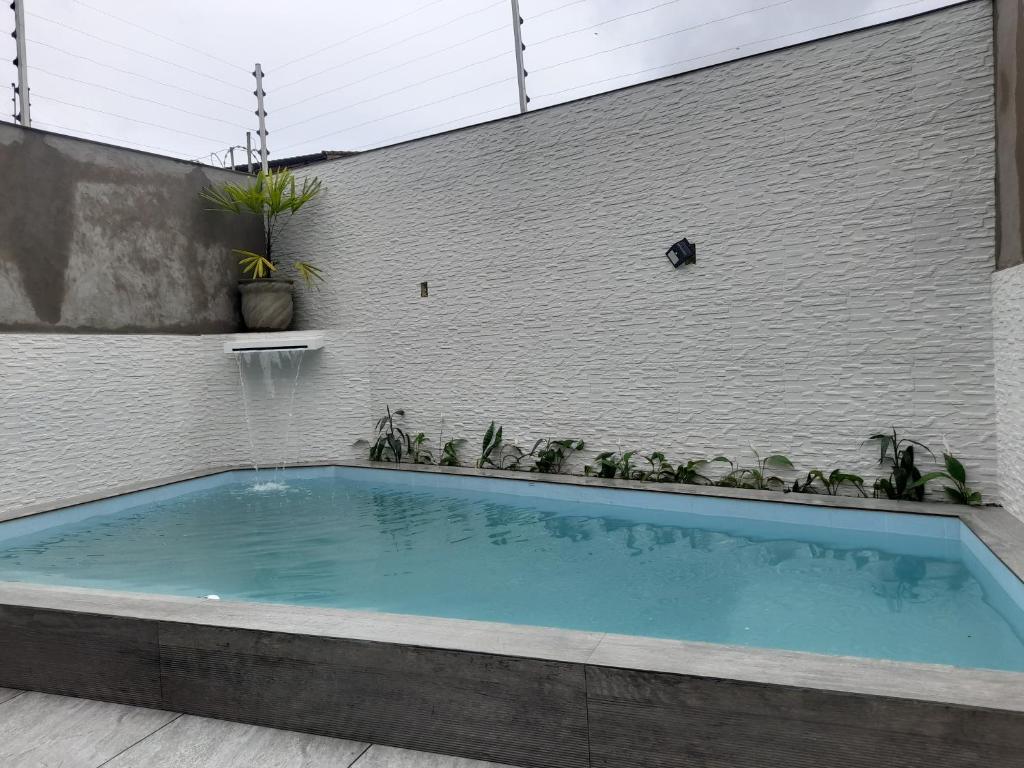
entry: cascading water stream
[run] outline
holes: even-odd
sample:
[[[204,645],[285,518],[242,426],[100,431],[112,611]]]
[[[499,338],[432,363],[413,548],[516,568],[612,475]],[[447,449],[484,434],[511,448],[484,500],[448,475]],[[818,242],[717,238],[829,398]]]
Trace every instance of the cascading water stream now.
[[[287,351],[286,354],[289,358],[294,355],[298,357],[295,366],[295,375],[293,380],[289,402],[285,427],[283,450],[281,456],[281,462],[279,468],[282,475],[287,464],[289,452],[291,429],[294,422],[294,407],[295,399],[298,387],[299,377],[302,367],[303,355],[302,351]],[[279,474],[275,469],[275,480]]]
[[[258,460],[251,416],[249,409],[249,398],[246,387],[242,359],[244,354],[240,353],[236,353],[235,357],[237,362],[242,400],[246,424],[246,427],[249,440],[253,467],[256,474],[256,484],[259,485],[259,471]]]
[[[236,353],[243,406],[251,453],[251,462],[256,474],[255,491],[274,491],[283,490],[287,487],[283,482],[283,471],[288,461],[296,397],[302,365],[303,350],[253,350]],[[275,437],[283,433],[283,443],[272,464],[274,471],[271,481],[261,480],[260,473],[261,447],[273,443]],[[290,392],[282,392],[280,400],[287,398],[287,410],[275,407],[278,403],[278,388],[275,381],[275,370],[289,370],[293,361],[295,372],[291,380]],[[262,389],[249,376],[255,372],[258,365]],[[280,418],[284,419],[283,430],[280,425]],[[257,403],[257,398],[262,398],[263,402]],[[257,438],[257,426],[261,434]]]

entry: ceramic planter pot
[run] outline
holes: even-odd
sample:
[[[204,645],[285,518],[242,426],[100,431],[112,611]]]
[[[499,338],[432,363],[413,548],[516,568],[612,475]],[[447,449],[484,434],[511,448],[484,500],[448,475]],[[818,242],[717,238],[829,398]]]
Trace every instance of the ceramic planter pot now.
[[[241,309],[245,325],[249,331],[283,331],[289,327],[293,316],[293,280],[269,278],[267,279],[245,280],[239,281],[239,290],[241,298]]]

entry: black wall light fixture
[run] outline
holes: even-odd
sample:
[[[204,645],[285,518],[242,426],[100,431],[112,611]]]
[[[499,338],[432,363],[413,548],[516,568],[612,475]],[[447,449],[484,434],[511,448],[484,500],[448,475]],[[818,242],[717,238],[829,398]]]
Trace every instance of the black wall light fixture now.
[[[696,264],[696,246],[687,239],[684,239],[672,245],[666,252],[666,256],[675,268],[688,264]]]

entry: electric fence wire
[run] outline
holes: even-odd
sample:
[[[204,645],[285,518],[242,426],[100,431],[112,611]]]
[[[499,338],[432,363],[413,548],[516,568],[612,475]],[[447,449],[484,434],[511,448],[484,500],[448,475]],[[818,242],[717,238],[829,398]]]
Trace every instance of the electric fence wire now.
[[[278,150],[278,152],[286,151],[304,144],[311,143],[359,128],[443,103],[493,87],[500,84],[515,82],[517,78],[513,76],[499,79],[474,88],[396,112],[359,123],[342,127],[321,135],[290,144]]]
[[[312,95],[303,99],[285,105],[279,109],[286,109],[375,78],[415,62],[450,50],[481,38],[507,29],[507,23],[459,42],[440,50],[431,52],[359,79]],[[285,125],[276,130],[285,130],[314,121],[410,88],[448,76],[502,57],[506,54],[502,53],[401,88],[297,121]],[[535,46],[662,8],[667,6],[676,4],[683,0],[668,0],[654,6],[618,16],[599,23],[546,38],[530,46]],[[741,16],[794,2],[794,0],[780,0],[767,5],[711,20],[671,33],[676,34],[736,18]],[[566,3],[539,14],[543,15],[586,2],[588,0],[574,0],[574,2]],[[393,46],[389,46],[333,66],[339,67],[388,49]],[[400,44],[412,38],[436,31],[437,27],[416,34],[396,44]],[[485,6],[472,14],[488,10],[491,6]],[[505,5],[503,1],[493,5]],[[314,77],[316,73],[306,77]]]
[[[278,132],[286,130],[369,103],[447,77],[508,56],[507,50],[497,54],[409,84],[393,90],[376,94],[363,100],[350,103],[338,108],[309,117],[277,128]]]
[[[440,74],[419,82],[385,93],[381,94],[297,121],[282,126],[279,131],[293,128],[382,98],[471,68],[505,56],[505,52]],[[640,10],[602,21],[600,23],[547,38],[540,42],[546,42],[557,39],[645,13],[680,2],[682,0],[668,0],[655,6]],[[760,11],[794,2],[794,0],[776,0],[778,1],[754,9],[750,9],[679,30],[670,34],[677,34],[735,18]],[[507,24],[502,26],[449,47],[456,47],[488,34],[507,29]],[[567,3],[549,10],[547,14],[579,3],[583,0],[576,0],[575,2]],[[309,140],[314,141],[344,132],[349,129],[339,129],[339,131]],[[333,88],[329,92],[335,92],[356,83],[352,82]],[[327,94],[327,92],[321,92],[303,100],[307,101]],[[380,76],[381,72],[362,78],[361,82]],[[406,65],[412,62],[405,62],[390,69]],[[435,55],[444,51],[437,51],[427,55]],[[491,6],[486,6],[479,11],[485,10]],[[289,107],[302,102],[294,102]],[[288,147],[299,146],[293,143]],[[347,62],[334,66],[343,66]],[[535,46],[540,43],[530,43]],[[504,0],[500,3],[504,6]]]
[[[95,6],[81,0],[71,0],[71,2],[126,25],[133,27],[168,42],[223,64],[248,73],[248,68],[188,44],[138,23]]]
[[[90,57],[70,52],[58,46],[32,38],[27,38],[29,43],[56,51],[66,56],[92,64],[118,73],[136,78],[208,101],[251,113],[251,107],[236,104],[170,83],[158,79],[116,66],[108,64]],[[33,64],[33,69],[37,68]]]
[[[408,36],[377,49],[329,66],[278,86],[278,89],[288,88],[348,65],[401,46],[410,41],[436,32],[449,26],[454,22],[507,4],[507,0],[498,0],[485,6],[461,15],[455,19],[449,20],[430,28],[418,31]],[[478,37],[485,36],[494,32],[492,31],[481,33]],[[509,24],[505,23],[499,29],[507,29]]]
[[[236,146],[208,153],[202,156],[190,158],[189,162],[202,163],[210,160],[209,164],[215,167],[228,168],[235,168],[230,163],[230,149],[237,149],[244,150],[244,147]]]
[[[185,160],[185,155],[179,152],[166,149],[162,147],[113,136],[106,134],[93,132],[78,128],[74,128],[53,123],[47,121],[33,120],[33,127],[41,126],[47,129],[63,132],[73,137],[78,134],[109,140],[119,145],[128,144],[147,150],[151,150],[160,154]]]
[[[753,41],[661,65],[584,83],[560,90],[539,94],[535,98],[546,98],[560,95],[592,86],[666,69],[676,68],[682,65],[755,46],[821,30],[894,10],[920,5],[928,0],[911,0],[911,1],[831,21],[827,23]],[[561,62],[557,64],[541,68],[533,71],[544,71],[556,68],[566,64],[629,47],[689,30],[689,28],[663,35]]]
[[[448,0],[434,0],[411,11],[361,31],[348,37],[276,66],[276,70],[279,71],[295,64],[313,57],[377,30],[385,28],[441,3]]]
[[[243,130],[254,130],[253,126],[247,126],[243,124],[215,117],[204,113],[187,110],[178,105],[170,104],[157,100],[131,94],[122,90],[90,81],[56,73],[42,67],[33,65],[33,71],[45,74],[57,79],[76,83],[104,90],[131,99],[168,109],[180,114],[185,114],[203,119],[222,123]]]
[[[418,62],[479,40],[491,34],[507,31],[508,27],[507,23],[500,26],[443,48],[429,52],[360,78],[278,107],[279,111],[303,104],[326,95],[331,94],[368,81]]]
[[[558,34],[536,41],[531,41],[531,47],[535,47],[611,24],[616,22],[635,17],[676,4],[685,0],[667,0],[651,7],[607,19],[594,24]],[[781,0],[773,3],[711,20],[677,31],[687,31],[711,25],[761,11],[789,4],[796,0]]]
[[[244,154],[246,148],[239,145],[235,145],[221,150],[206,153],[197,157],[190,158],[190,162],[202,162],[206,160],[215,160],[220,167],[229,168],[230,154],[231,149],[237,149]],[[259,154],[254,149],[250,158],[252,161],[252,155]],[[223,152],[224,157],[220,156]]]
[[[40,14],[27,10],[27,15],[106,44],[158,62],[216,82],[228,87],[248,92],[247,88],[199,70],[178,63],[170,59],[163,58],[133,47],[114,41]]]
[[[927,0],[912,0],[826,23],[757,40],[657,66],[591,81],[560,90],[540,94],[535,98],[549,98],[593,86],[668,69],[724,54],[821,30],[895,10],[920,5]],[[630,48],[794,2],[793,0],[775,2],[615,47],[575,57],[537,68],[534,72],[547,71],[617,51]],[[472,94],[516,79],[507,77],[442,98],[342,128],[283,147],[285,151],[306,143],[318,141]],[[367,76],[288,104],[278,109],[289,108],[361,83],[428,57],[451,50],[507,28],[507,23],[502,26]],[[287,83],[284,87],[308,80],[352,63],[391,49],[447,26],[453,22],[506,3],[500,0],[430,29],[421,31],[394,43]],[[62,22],[29,11],[32,16],[108,44],[241,90],[246,89],[228,81],[95,35]],[[291,128],[478,66],[506,55],[502,53],[434,76],[410,85],[289,124],[278,130]],[[57,50],[66,55],[223,105],[248,110],[240,106],[143,75],[118,68],[37,40],[29,40],[34,44]],[[35,92],[34,97],[199,139],[223,146],[225,142],[202,135],[59,99]],[[674,4],[681,0],[669,0],[656,5],[533,42],[532,47]],[[297,63],[363,35],[387,26],[446,0],[436,0],[404,15],[367,29],[355,35],[283,64],[278,69]],[[489,114],[516,106],[503,105],[382,140],[384,144]],[[49,75],[114,92],[130,98],[163,106],[162,102],[137,96],[96,83],[63,76],[35,67]],[[173,42],[178,42],[142,26],[92,7],[80,0],[72,1]],[[588,1],[575,0],[533,15],[535,19]],[[240,124],[193,112],[187,113],[242,128]],[[122,141],[166,153],[163,148],[132,141]],[[118,141],[115,137],[84,131],[77,132]],[[76,131],[51,123],[44,123],[59,130]],[[240,69],[244,68],[222,59],[224,63]],[[219,58],[194,49],[214,59]]]
[[[701,55],[633,72],[593,81],[557,91],[540,94],[536,98],[546,98],[603,83],[675,67],[710,57],[828,28],[865,18],[912,6],[920,5],[926,0],[912,0],[872,11],[850,16],[823,24],[765,38]],[[781,0],[758,7],[742,11],[632,43],[563,61],[534,71],[544,71],[611,52],[676,35],[788,4],[795,0]],[[432,102],[364,123],[339,129],[333,132],[309,140],[316,141],[374,122],[399,116],[438,103]],[[599,26],[643,13],[672,4],[678,0],[671,0],[647,9],[632,12],[593,26]],[[409,135],[423,135],[420,131],[430,131],[432,127],[389,138],[383,141],[397,140]],[[545,39],[545,41],[567,36],[592,27],[582,29]],[[550,10],[549,12],[580,3],[584,0],[578,0]],[[474,91],[458,93],[441,101],[447,101]],[[438,127],[461,121],[470,117],[465,116],[460,119],[442,123]],[[491,83],[474,90],[481,90],[497,83]],[[497,109],[474,114],[489,114]],[[287,149],[300,145],[292,143]]]
[[[411,137],[422,137],[428,135],[432,131],[461,123],[479,117],[497,112],[503,112],[514,108],[518,109],[518,103],[509,103],[470,114],[461,116],[445,122],[423,127],[417,130],[391,136],[370,144],[364,145],[354,150],[360,152],[379,147],[390,145]],[[469,127],[468,123],[461,127]]]
[[[703,28],[791,3],[796,0],[779,0],[772,3],[720,17],[634,42],[564,60],[555,64],[536,68],[532,71],[539,72],[546,71],[580,61],[674,36],[687,32]],[[533,44],[535,46],[594,27],[588,27],[558,36],[554,36]],[[598,26],[641,13],[636,12],[593,26]],[[658,7],[671,4],[679,0],[671,0]]]
[[[572,2],[565,3],[556,7],[545,10],[538,13],[529,14],[529,20],[532,21],[560,11],[570,7],[583,4],[591,0],[572,0]]]
[[[33,89],[32,98],[56,103],[71,107],[109,116],[160,129],[166,131],[200,139],[218,146],[226,145],[231,143],[217,138],[212,138],[204,135],[182,130],[158,123],[151,122],[112,112],[68,101],[37,92]]]

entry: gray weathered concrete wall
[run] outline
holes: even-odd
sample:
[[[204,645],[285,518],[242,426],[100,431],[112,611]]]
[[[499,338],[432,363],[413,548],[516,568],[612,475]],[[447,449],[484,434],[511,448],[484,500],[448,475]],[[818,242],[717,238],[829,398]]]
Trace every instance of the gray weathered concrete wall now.
[[[239,327],[236,290],[239,269],[231,248],[260,248],[262,228],[258,220],[208,211],[197,195],[201,187],[240,175],[130,150],[0,123],[0,311],[0,331],[199,333],[233,331]]]

